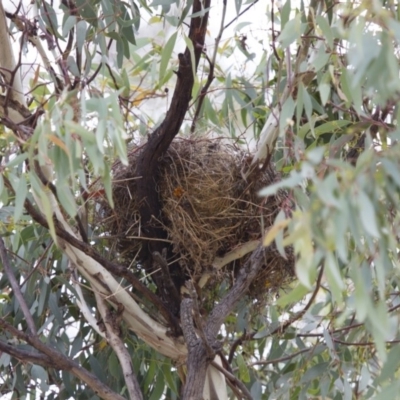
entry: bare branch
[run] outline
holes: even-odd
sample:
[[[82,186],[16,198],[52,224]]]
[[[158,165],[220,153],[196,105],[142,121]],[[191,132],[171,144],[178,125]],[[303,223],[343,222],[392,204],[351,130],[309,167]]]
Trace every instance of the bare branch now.
[[[3,342],[0,342],[0,349],[22,361],[26,361],[22,356],[27,356],[30,362],[62,370],[68,370],[75,376],[80,379],[90,387],[97,395],[106,400],[126,400],[126,399],[113,391],[106,385],[97,378],[97,377],[63,354],[45,344],[36,336],[29,335],[16,329],[11,325],[7,323],[4,319],[0,319],[0,327],[8,331],[13,335],[26,342],[42,353],[38,355],[27,351],[22,352],[20,349],[15,348],[11,348]]]
[[[196,126],[197,121],[201,112],[202,106],[206,95],[211,84],[214,79],[214,71],[216,59],[218,53],[219,45],[220,40],[221,40],[224,29],[225,15],[226,17],[227,0],[223,0],[223,7],[220,28],[219,32],[215,41],[215,46],[213,56],[211,60],[207,59],[209,62],[209,71],[206,83],[201,90],[198,100],[194,117],[192,122],[191,129],[191,133],[194,133]]]
[[[206,333],[211,337],[216,337],[221,325],[240,299],[245,296],[250,285],[257,276],[265,261],[265,252],[269,250],[260,245],[253,253],[247,262],[241,269],[237,278],[234,284],[230,290],[218,304],[213,309],[208,318],[206,326]]]
[[[297,313],[291,318],[287,321],[282,324],[270,333],[269,336],[270,336],[278,332],[282,333],[291,325],[302,317],[312,305],[317,295],[320,288],[321,283],[324,269],[322,266],[320,269],[320,271],[317,279],[316,286],[311,297],[306,305],[301,311]]]
[[[52,195],[51,191],[47,191],[47,195],[50,196],[49,200],[53,207],[56,216],[53,220],[58,241],[58,245],[73,264],[77,265],[80,273],[90,282],[93,289],[109,297],[110,301],[124,304],[124,319],[130,328],[142,339],[151,346],[167,356],[180,361],[186,359],[187,351],[180,338],[174,338],[167,334],[167,328],[144,312],[128,291],[124,289],[111,273],[116,273],[131,280],[138,287],[144,286],[128,269],[122,266],[108,261],[101,257],[94,248],[78,239],[73,233],[72,229],[65,220],[58,207],[55,199]],[[46,219],[26,198],[24,205],[27,212],[31,214],[32,218],[43,226],[50,229]],[[8,188],[13,191],[12,186],[5,176],[4,181]],[[160,301],[156,295],[152,294],[159,303]],[[102,259],[107,268],[103,267]],[[144,292],[151,292],[146,288]],[[160,347],[160,340],[164,341]]]
[[[238,13],[236,17],[231,20],[228,24],[224,26],[224,30],[225,29],[235,22],[237,19],[245,13],[259,1],[260,0],[255,0],[245,9],[239,13]]]
[[[44,367],[49,367],[53,368],[54,366],[51,359],[45,355],[38,353],[19,348],[14,345],[9,344],[4,342],[0,340],[0,353],[3,352],[21,361],[26,363],[26,362],[43,366]]]
[[[105,334],[100,330],[96,319],[93,315],[88,306],[85,299],[80,285],[78,281],[78,276],[76,272],[76,267],[69,261],[70,269],[72,272],[72,283],[75,290],[78,296],[76,302],[83,316],[89,324],[100,336],[105,337]]]
[[[119,310],[117,311],[120,315],[113,315],[111,311],[108,308],[104,299],[100,294],[96,293],[95,295],[98,309],[105,327],[107,340],[117,356],[121,366],[124,376],[124,378],[131,400],[142,400],[143,398],[138,381],[134,372],[131,357],[121,338],[120,321],[123,309],[122,305],[118,305]]]
[[[13,290],[15,296],[18,301],[30,331],[33,335],[37,335],[37,330],[28,306],[22,294],[21,289],[16,279],[8,259],[4,242],[0,236],[0,258],[2,262],[5,274],[6,274]]]

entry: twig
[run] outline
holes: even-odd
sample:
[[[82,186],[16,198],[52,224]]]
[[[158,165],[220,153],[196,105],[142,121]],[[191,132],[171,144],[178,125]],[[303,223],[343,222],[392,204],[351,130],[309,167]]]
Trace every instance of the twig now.
[[[271,20],[272,38],[272,46],[274,54],[278,61],[279,62],[282,60],[278,54],[275,43],[276,39],[275,29],[274,26],[275,26],[274,21],[275,16],[274,15],[274,0],[272,0],[271,3]]]
[[[236,340],[235,341],[232,345],[229,353],[228,362],[230,364],[232,363],[234,355],[235,352],[237,347],[241,345],[244,341],[250,340],[255,336],[256,332],[248,333],[244,332],[241,337]]]
[[[197,121],[201,112],[202,106],[206,95],[211,84],[214,79],[214,71],[216,59],[218,51],[218,46],[223,34],[224,28],[223,24],[224,24],[226,14],[227,4],[227,0],[223,0],[223,7],[220,28],[219,32],[215,40],[215,46],[213,56],[211,60],[206,56],[209,63],[209,71],[206,83],[201,90],[198,101],[194,117],[192,122],[191,129],[191,133],[194,133],[196,127]]]
[[[96,303],[104,324],[107,340],[110,345],[113,349],[120,363],[122,369],[125,382],[129,395],[132,400],[142,400],[143,398],[138,381],[133,368],[131,357],[121,337],[121,331],[119,326],[121,321],[119,321],[121,315],[124,307],[118,303],[118,312],[120,315],[113,315],[111,311],[108,308],[104,299],[101,294],[95,292]]]
[[[291,325],[302,317],[312,305],[317,295],[320,288],[322,278],[324,269],[322,265],[317,279],[316,286],[312,295],[305,307],[293,317],[288,320],[271,332],[268,336],[270,336],[278,332],[281,334]]]
[[[46,256],[48,251],[53,244],[53,242],[51,239],[50,242],[46,247],[38,260],[35,261],[36,266],[32,268],[32,269],[24,279],[24,280],[21,285],[21,287],[23,287],[35,271],[40,267],[41,263]]]
[[[84,297],[78,278],[76,271],[76,267],[69,261],[70,268],[72,271],[72,283],[75,290],[78,296],[76,302],[85,319],[89,324],[100,336],[105,337],[105,334],[100,330],[96,320],[89,308]]]
[[[95,248],[90,245],[79,240],[70,233],[65,230],[57,220],[55,220],[55,226],[56,234],[72,246],[81,251],[88,256],[92,258],[104,267],[108,271],[120,277],[124,278],[149,301],[156,307],[167,322],[173,326],[177,326],[177,320],[170,312],[162,302],[157,295],[152,292],[130,271],[126,267],[110,261],[105,258],[98,253]],[[35,221],[47,229],[50,229],[46,219],[32,204],[27,198],[24,203],[24,206],[27,211]],[[3,177],[4,181],[9,190],[10,190],[14,193],[12,186],[8,179],[4,175]]]
[[[252,2],[248,7],[238,14],[237,15],[234,19],[231,20],[228,24],[224,26],[224,30],[225,29],[231,25],[234,22],[242,15],[247,12],[250,8],[256,4],[259,0],[256,0]]]
[[[274,364],[282,362],[287,361],[299,355],[310,351],[314,349],[312,348],[306,348],[290,355],[274,359],[270,360],[262,361],[251,362],[253,363],[248,364],[248,367],[250,367],[258,365],[265,365]]]
[[[72,374],[85,383],[99,396],[106,400],[127,400],[120,395],[112,390],[94,375],[79,365],[79,364],[55,349],[52,348],[43,343],[37,336],[32,336],[20,331],[1,318],[0,319],[0,327],[6,330],[16,337],[26,342],[42,353],[41,355],[30,354],[12,346],[12,347],[0,341],[0,348],[22,361],[26,361],[23,357],[23,355],[30,355],[32,362],[36,361],[47,367],[70,371]]]
[[[161,255],[157,250],[152,253],[153,261],[155,265],[160,267],[164,279],[164,283],[165,287],[172,298],[172,304],[179,304],[180,300],[180,295],[176,286],[175,285],[170,273],[168,263],[166,258],[167,256],[167,250],[165,247]],[[174,314],[178,314],[178,310],[174,310]],[[174,331],[176,327],[171,327]],[[157,270],[156,266],[155,268],[153,269]]]
[[[37,330],[33,318],[31,314],[24,298],[22,294],[21,289],[16,279],[8,259],[4,242],[0,236],[0,258],[2,262],[4,270],[7,276],[13,290],[14,294],[20,305],[23,314],[26,320],[28,327],[30,331],[33,335],[37,335]]]
[[[223,373],[226,378],[237,386],[241,391],[244,398],[249,400],[253,400],[253,398],[251,394],[246,387],[240,380],[236,378],[236,376],[232,374],[222,367],[217,363],[213,361],[210,363],[218,370]]]
[[[260,245],[253,253],[249,259],[241,269],[237,278],[234,284],[230,290],[214,308],[209,315],[206,326],[206,332],[209,337],[215,337],[227,315],[232,311],[239,300],[246,294],[251,283],[254,281],[265,262],[265,252],[269,250]]]

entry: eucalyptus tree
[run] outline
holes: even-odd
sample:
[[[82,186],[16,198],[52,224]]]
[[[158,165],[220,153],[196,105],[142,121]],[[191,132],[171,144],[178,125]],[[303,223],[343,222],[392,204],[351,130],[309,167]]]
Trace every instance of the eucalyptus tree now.
[[[318,0],[303,2],[229,2],[156,0],[152,1],[64,0],[59,3],[40,0],[30,3],[0,2],[0,261],[0,394],[13,398],[185,399],[396,398],[400,388],[398,221],[400,151],[398,131],[400,11],[395,1],[339,2]],[[256,224],[225,216],[223,207],[214,216],[222,230],[231,223],[245,235],[212,240],[216,232],[203,223],[208,240],[193,235],[187,220],[165,219],[168,203],[201,220],[202,201],[194,196],[191,204],[181,181],[167,180],[182,159],[182,143],[189,143],[198,163],[187,162],[174,179],[190,176],[195,169],[204,168],[204,178],[213,176],[210,193],[225,181],[244,193],[235,212],[245,216],[251,207]],[[127,215],[117,189],[130,187],[128,203],[136,207],[135,224],[117,235],[105,220],[112,215]],[[219,159],[219,171],[207,174],[207,165]],[[124,252],[127,243],[140,243],[138,250]],[[117,179],[128,172],[135,186]],[[168,182],[172,184],[169,203],[164,195]],[[185,237],[193,249],[181,250]],[[171,230],[177,223],[182,242]],[[205,207],[213,211],[211,200]]]

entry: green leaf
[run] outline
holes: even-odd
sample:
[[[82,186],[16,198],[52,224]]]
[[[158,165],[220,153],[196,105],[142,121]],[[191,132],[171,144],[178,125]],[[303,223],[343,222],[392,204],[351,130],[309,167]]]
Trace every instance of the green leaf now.
[[[296,303],[302,299],[303,299],[306,294],[309,293],[309,289],[301,284],[302,283],[298,283],[289,293],[287,293],[277,299],[276,304],[282,307],[284,307],[287,305]]]
[[[51,311],[58,323],[60,327],[64,326],[64,319],[59,306],[58,304],[57,295],[54,293],[50,293],[49,298],[49,306]]]
[[[376,217],[376,212],[373,204],[370,199],[364,191],[360,190],[357,195],[357,203],[359,207],[359,214],[361,222],[366,231],[371,235],[378,238],[380,234]]]
[[[240,11],[242,4],[242,0],[235,0],[235,3],[236,15],[238,15]]]
[[[65,37],[69,34],[70,30],[75,26],[77,19],[75,16],[71,16],[70,14],[66,20],[63,26],[62,31],[62,35]]]
[[[17,223],[22,215],[24,204],[28,191],[28,189],[26,179],[24,175],[21,175],[18,184],[15,195],[16,196],[15,200],[14,217],[14,222]]]
[[[196,70],[195,55],[192,40],[191,42],[190,38],[185,35],[183,36],[184,40],[188,49],[189,49],[191,59],[192,71],[195,82],[197,79]]]
[[[287,22],[278,38],[278,39],[281,44],[282,48],[286,48],[291,45],[294,41],[298,40],[304,32],[305,28],[306,28],[306,24],[302,24],[301,19],[301,15],[299,12],[295,17]]]
[[[161,57],[160,66],[159,80],[162,81],[164,77],[166,70],[171,59],[171,55],[173,51],[175,44],[178,32],[175,32],[168,40],[162,51]]]
[[[55,232],[55,228],[53,218],[53,210],[50,201],[48,197],[48,192],[50,196],[50,189],[46,188],[41,190],[38,194],[41,201],[42,206],[42,210],[45,215],[49,228],[50,233],[54,241],[57,243],[57,237]]]
[[[308,382],[317,378],[320,379],[325,372],[326,374],[329,370],[329,362],[323,362],[313,366],[313,367],[307,370],[301,378],[301,381],[303,384]]]
[[[114,206],[112,191],[112,181],[111,172],[107,163],[103,166],[105,167],[103,178],[103,182],[106,195],[111,208],[115,207]]]
[[[245,27],[252,24],[250,23],[252,22],[242,22],[238,24],[237,24],[235,28],[234,27],[234,31],[238,32],[239,31]]]
[[[188,18],[190,18],[203,17],[211,8],[212,7],[208,7],[206,8],[201,8],[203,9],[199,11],[190,15],[188,15]]]
[[[164,391],[165,381],[164,383],[164,378],[163,374],[159,373],[156,380],[150,397],[149,396],[149,400],[158,400],[162,398],[162,395]]]
[[[57,185],[56,190],[57,188],[57,196],[61,204],[67,213],[73,218],[75,217],[77,213],[77,209],[75,199],[69,187],[63,182],[62,183]]]
[[[333,43],[334,37],[328,19],[320,15],[316,16],[316,21],[322,31],[322,32],[327,44],[328,44],[329,48],[333,48]]]
[[[250,382],[250,376],[248,368],[244,360],[243,356],[239,353],[236,356],[236,360],[238,364],[239,370],[239,374],[240,380],[246,383]]]
[[[39,385],[42,391],[42,392],[46,392],[49,388],[48,383],[47,385],[48,379],[48,374],[46,370],[42,367],[34,364],[31,368],[30,372],[33,380],[40,380],[40,385]]]
[[[326,133],[332,133],[342,132],[344,127],[345,127],[351,124],[353,122],[346,120],[334,120],[322,124],[317,127],[314,128],[315,135],[318,137],[319,136]]]
[[[292,96],[288,97],[283,105],[280,117],[280,123],[279,123],[281,135],[286,126],[293,124],[293,117],[296,104],[292,97],[290,97]]]
[[[17,166],[21,165],[28,157],[28,154],[26,153],[21,153],[23,154],[19,154],[11,159],[6,165],[7,170],[8,169],[12,169]]]
[[[287,0],[283,6],[281,12],[281,24],[283,30],[289,20],[292,9],[291,4],[291,0]]]
[[[134,45],[136,44],[136,40],[133,26],[126,26],[121,29],[121,35],[130,43]]]
[[[319,93],[320,93],[321,103],[324,107],[329,99],[329,98],[331,90],[331,86],[329,84],[325,83],[321,83],[318,87]]]
[[[332,291],[333,297],[337,302],[341,302],[342,296],[342,292],[345,288],[337,260],[330,251],[325,258],[325,266],[324,271],[326,275],[327,279]]]
[[[394,346],[389,352],[385,363],[380,373],[375,380],[375,385],[380,385],[387,380],[394,378],[394,377],[400,366],[400,346]]]
[[[316,55],[311,61],[310,59],[310,66],[312,66],[313,71],[316,72],[320,71],[320,70],[326,66],[329,60],[330,56],[330,52],[327,52],[327,51],[324,45],[320,45],[320,46]]]
[[[382,389],[377,395],[372,398],[375,400],[397,400],[400,392],[400,381],[397,380]]]
[[[82,17],[90,24],[96,27],[97,25],[98,18],[97,17],[97,12],[93,5],[89,1],[85,0],[77,0],[76,3],[78,7],[77,8],[77,9]]]
[[[77,49],[79,54],[82,54],[82,48],[86,38],[87,25],[86,21],[82,20],[81,20],[77,23],[76,28],[76,43]]]
[[[4,188],[5,190],[4,181],[2,175],[0,173],[0,200],[2,195]]]
[[[43,20],[46,24],[49,31],[58,36],[57,30],[58,26],[58,22],[57,15],[54,9],[48,2],[44,1],[41,4],[40,10],[40,14]]]

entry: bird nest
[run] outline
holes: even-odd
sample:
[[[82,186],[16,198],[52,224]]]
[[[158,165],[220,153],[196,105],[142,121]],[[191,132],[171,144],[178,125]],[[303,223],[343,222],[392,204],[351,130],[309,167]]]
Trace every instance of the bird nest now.
[[[262,173],[252,182],[246,181],[241,170],[250,161],[249,155],[234,146],[225,144],[219,140],[203,139],[176,139],[159,163],[158,191],[162,206],[160,221],[168,235],[166,245],[170,245],[183,273],[199,285],[214,289],[216,284],[225,278],[232,279],[262,238],[263,233],[270,227],[287,199],[287,194],[283,192],[265,199],[259,197],[258,192],[262,188],[280,179],[272,167]],[[109,254],[118,254],[120,261],[128,265],[134,260],[136,265],[141,265],[138,257],[143,241],[138,204],[135,197],[137,177],[135,173],[137,160],[141,149],[136,147],[129,155],[129,166],[125,167],[120,163],[116,163],[113,168],[113,198],[115,207],[111,209],[106,200],[102,201],[97,213],[96,222],[113,240],[114,247]],[[272,245],[271,250],[267,252],[265,264],[255,284],[257,293],[279,288],[293,278],[293,253],[289,250],[284,258]]]

